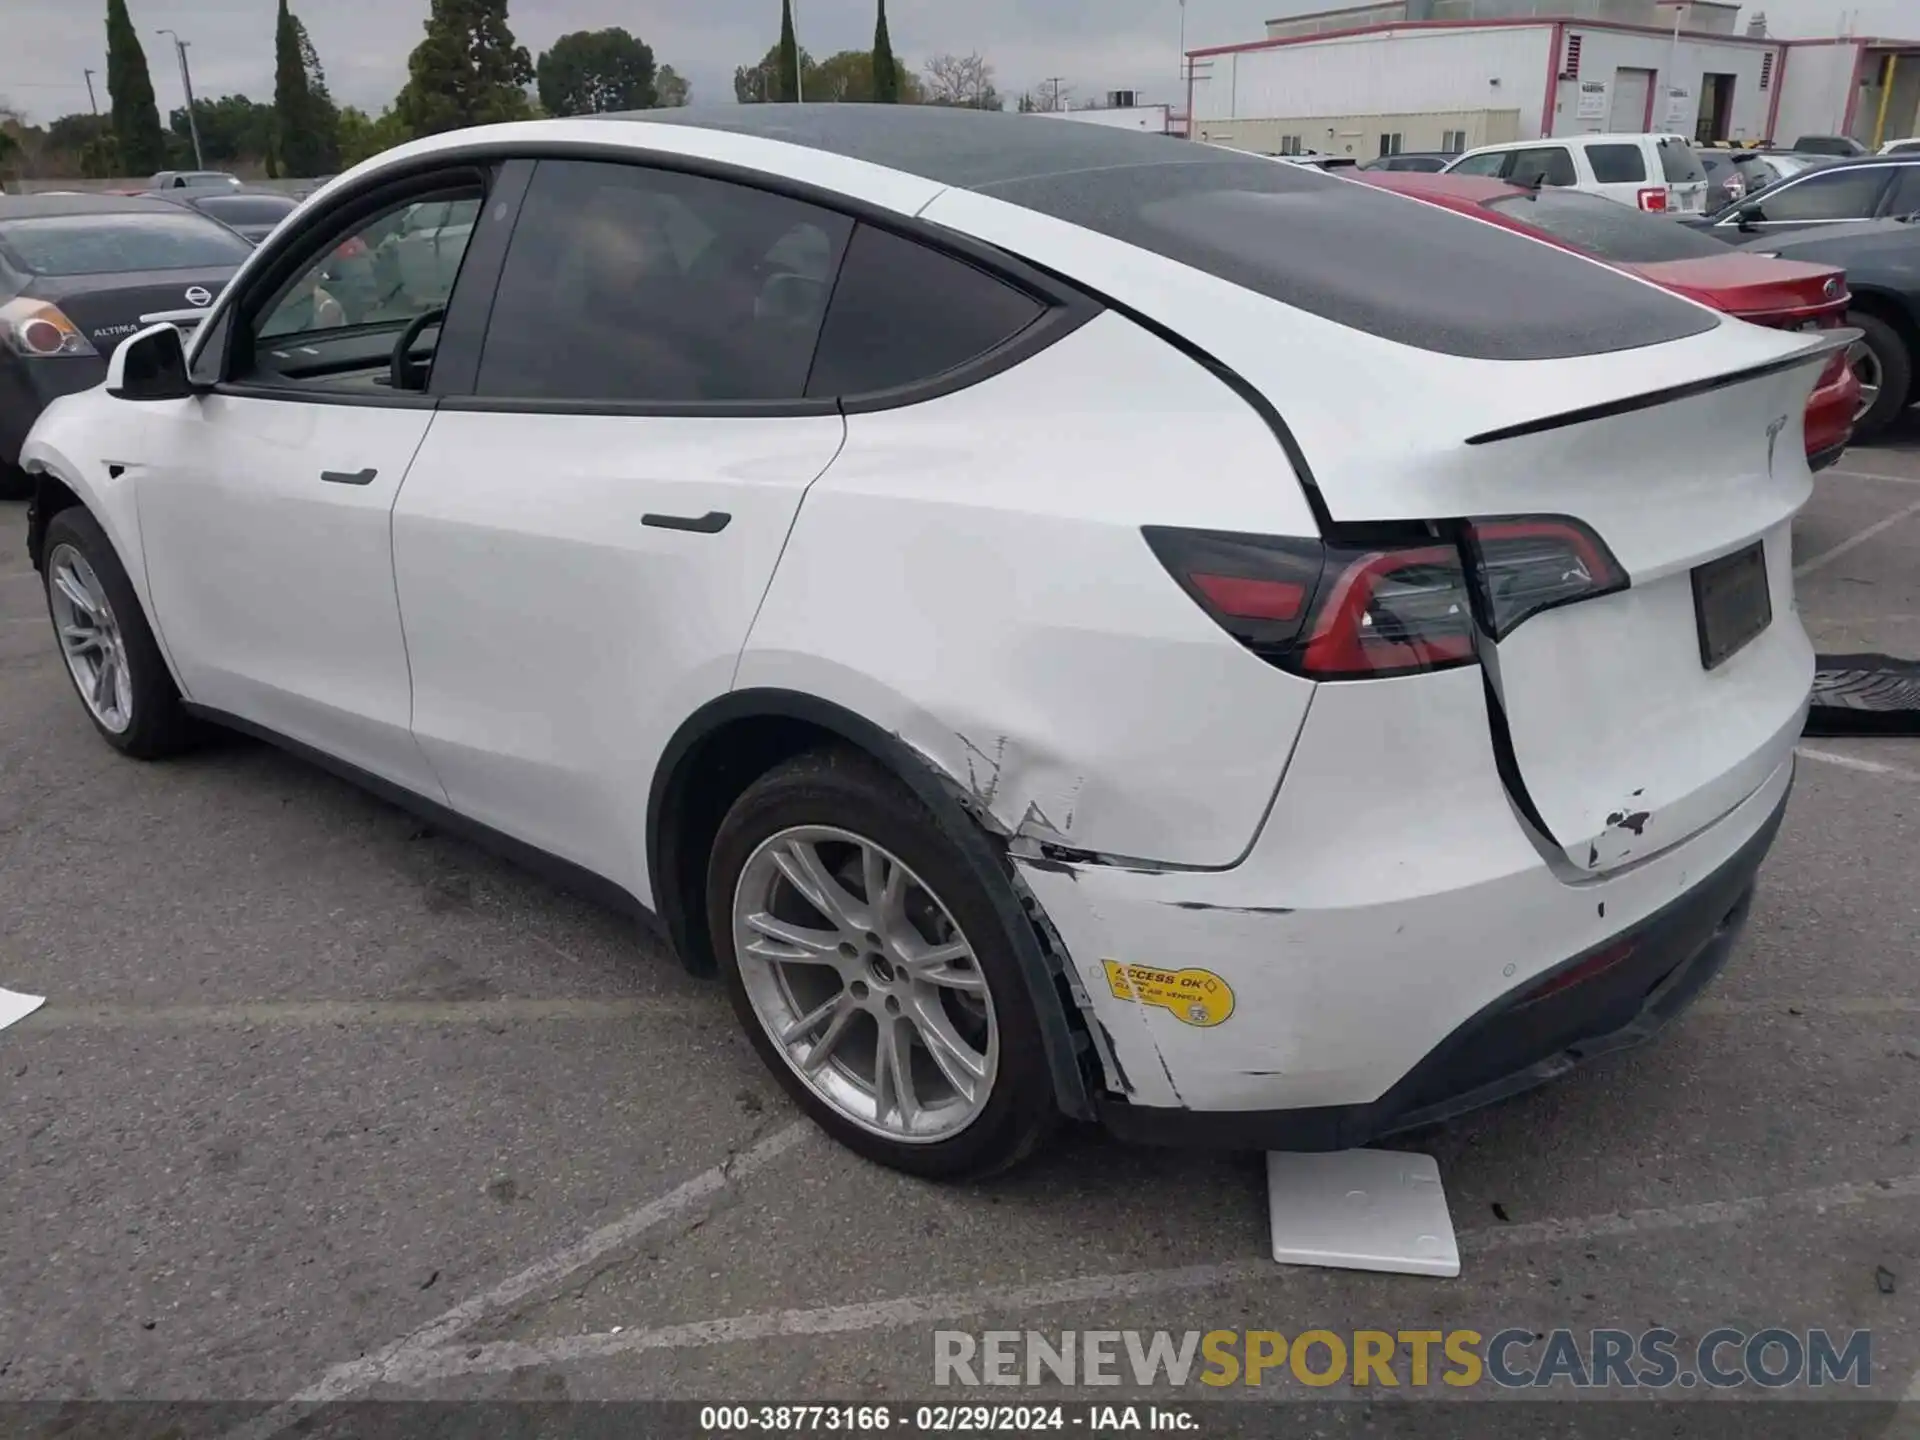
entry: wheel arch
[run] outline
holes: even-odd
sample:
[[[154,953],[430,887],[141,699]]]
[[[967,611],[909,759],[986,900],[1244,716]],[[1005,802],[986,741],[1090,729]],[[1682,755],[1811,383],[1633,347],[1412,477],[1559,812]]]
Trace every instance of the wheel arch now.
[[[1058,1103],[1070,1117],[1093,1119],[1088,1065],[1093,1062],[1085,1022],[1068,991],[1064,958],[1050,954],[1009,878],[1011,869],[1002,844],[979,825],[959,798],[965,789],[896,734],[835,702],[793,690],[761,688],[734,691],[708,702],[682,723],[663,751],[651,785],[646,818],[646,850],[653,905],[684,964],[697,973],[711,973],[716,963],[706,922],[703,892],[706,858],[727,810],[754,780],[785,760],[825,745],[847,745],[869,756],[901,781],[926,806],[945,837],[992,882],[987,887],[1009,936],[1037,1013]]]

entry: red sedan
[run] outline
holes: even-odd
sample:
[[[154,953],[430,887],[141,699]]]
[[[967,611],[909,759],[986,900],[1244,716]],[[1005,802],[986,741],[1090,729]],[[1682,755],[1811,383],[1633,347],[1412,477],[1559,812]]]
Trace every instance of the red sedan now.
[[[1842,326],[1850,297],[1843,270],[1832,266],[1773,259],[1744,253],[1657,216],[1646,215],[1597,196],[1551,187],[1528,189],[1481,177],[1377,170],[1348,172],[1347,178],[1481,218],[1638,274],[1661,286],[1749,322],[1779,328],[1808,329]],[[1817,470],[1835,462],[1848,442],[1861,405],[1859,380],[1839,353],[1823,373],[1808,403],[1804,429],[1809,465]]]

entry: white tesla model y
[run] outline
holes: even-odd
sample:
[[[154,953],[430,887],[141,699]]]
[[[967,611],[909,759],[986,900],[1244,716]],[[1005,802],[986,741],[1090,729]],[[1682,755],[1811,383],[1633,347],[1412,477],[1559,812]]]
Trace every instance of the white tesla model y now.
[[[1344,1147],[1490,1101],[1659,1028],[1725,961],[1786,800],[1814,662],[1792,599],[1789,523],[1810,492],[1800,417],[1835,338],[1752,328],[1598,263],[1368,186],[1170,138],[955,109],[758,106],[491,127],[404,145],[331,182],[255,252],[186,345],[164,324],[121,344],[104,387],[57,401],[30,435],[31,545],[78,696],[107,743],[141,759],[170,753],[206,722],[257,733],[656,916],[688,966],[718,973],[763,1059],[819,1124],[868,1157],[931,1176],[1011,1164],[1063,1113],[1139,1138],[1278,1148]]]

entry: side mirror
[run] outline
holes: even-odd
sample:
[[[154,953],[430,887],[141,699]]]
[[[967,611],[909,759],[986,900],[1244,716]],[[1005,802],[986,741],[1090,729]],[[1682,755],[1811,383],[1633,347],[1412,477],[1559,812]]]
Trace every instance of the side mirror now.
[[[180,331],[172,323],[159,323],[143,329],[119,343],[108,363],[106,389],[117,398],[134,401],[188,399],[195,391],[189,377],[184,342]]]

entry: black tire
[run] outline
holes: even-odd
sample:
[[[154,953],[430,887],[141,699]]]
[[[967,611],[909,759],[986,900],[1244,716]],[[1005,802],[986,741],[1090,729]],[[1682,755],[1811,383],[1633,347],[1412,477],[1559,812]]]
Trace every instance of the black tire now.
[[[763,1061],[802,1109],[827,1133],[868,1160],[930,1180],[976,1178],[1009,1168],[1028,1155],[1059,1119],[1032,997],[988,884],[1008,882],[980,872],[943,833],[922,802],[884,768],[860,752],[837,748],[810,752],[769,772],[745,790],[723,819],[708,861],[706,897],[708,919],[720,975],[734,1009]],[[742,872],[754,851],[770,836],[798,824],[831,826],[855,833],[890,851],[935,893],[968,941],[987,985],[999,1029],[999,1058],[986,1104],[971,1123],[950,1138],[922,1143],[886,1138],[842,1115],[797,1075],[753,1008],[736,957],[732,923],[733,899]]]
[[[1852,439],[1857,443],[1871,440],[1888,427],[1907,407],[1913,380],[1912,358],[1905,340],[1893,326],[1871,313],[1850,310],[1845,323],[1864,331],[1863,342],[1879,364],[1882,378],[1880,394],[1873,406],[1856,420]]]
[[[191,720],[182,708],[179,692],[161,655],[141,605],[109,539],[94,517],[79,505],[58,512],[47,527],[44,544],[47,567],[43,583],[50,589],[54,572],[51,557],[63,544],[79,551],[104,587],[127,659],[132,703],[131,721],[125,730],[116,732],[101,724],[74,688],[94,728],[109,745],[134,759],[151,760],[177,753],[191,743],[195,731]]]

